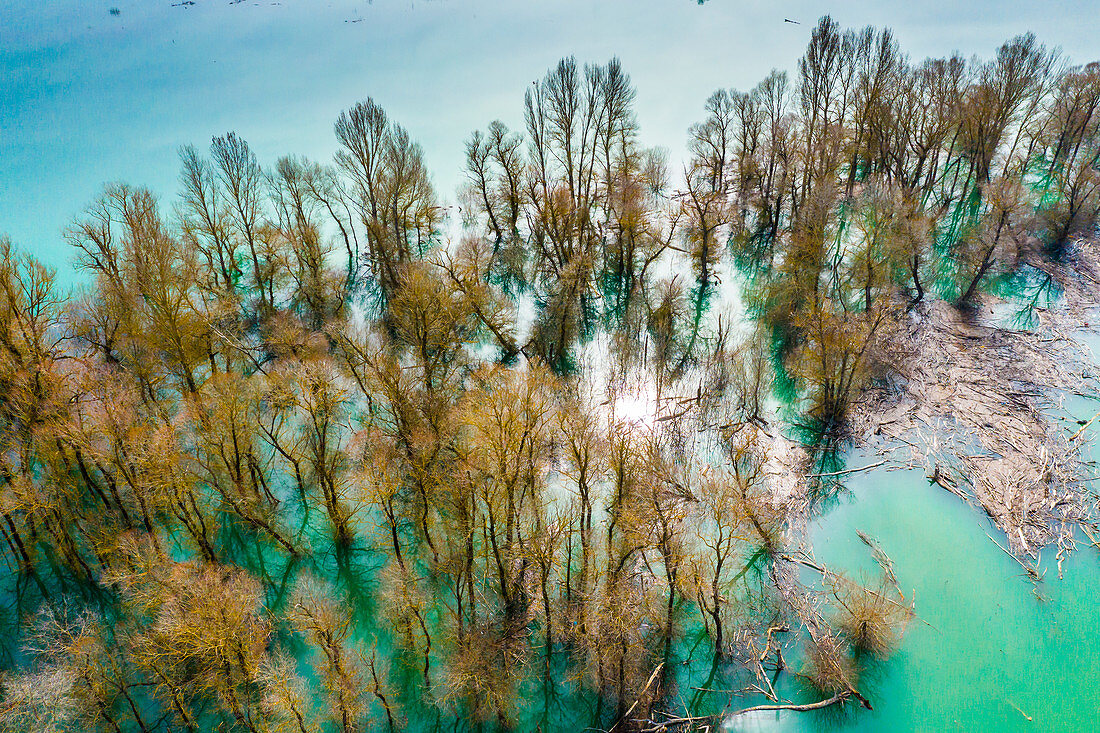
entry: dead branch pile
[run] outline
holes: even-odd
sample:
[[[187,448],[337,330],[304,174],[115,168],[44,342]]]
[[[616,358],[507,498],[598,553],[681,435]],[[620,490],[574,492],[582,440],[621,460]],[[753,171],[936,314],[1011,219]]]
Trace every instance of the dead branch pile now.
[[[857,436],[883,435],[909,443],[925,462],[932,480],[979,505],[1008,536],[1011,551],[1019,560],[1037,560],[1040,549],[1056,542],[1060,550],[1070,547],[1074,526],[1095,526],[1078,435],[1068,435],[1051,412],[1066,391],[1084,393],[1096,388],[1087,350],[1073,335],[1086,325],[1100,289],[1095,242],[1083,242],[1075,250],[1071,266],[1036,260],[1036,265],[1061,287],[1063,296],[1053,308],[1036,310],[1040,327],[1029,332],[994,324],[989,300],[973,312],[964,312],[942,301],[926,302],[910,311],[879,355],[892,377],[868,391],[852,422]]]

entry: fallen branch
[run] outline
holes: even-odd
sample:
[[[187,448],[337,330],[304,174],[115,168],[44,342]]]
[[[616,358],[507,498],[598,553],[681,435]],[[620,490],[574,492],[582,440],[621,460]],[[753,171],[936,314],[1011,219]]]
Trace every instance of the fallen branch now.
[[[957,484],[941,474],[939,464],[936,464],[932,476],[927,477],[930,483],[934,483],[945,489],[960,498],[969,503],[970,499],[963,490],[959,488]]]
[[[719,715],[712,715],[708,716],[699,716],[671,717],[659,723],[651,720],[635,721],[639,723],[649,723],[651,727],[640,728],[641,733],[666,733],[670,726],[679,726],[692,725],[707,722],[713,723],[718,721],[723,716]]]
[[[615,730],[618,725],[632,713],[646,693],[657,677],[664,665],[664,662],[660,662],[651,674],[646,684],[636,700],[618,721],[609,729],[608,733]]]
[[[983,529],[983,533],[1003,552],[1017,562],[1025,572],[1030,579],[1036,582],[1040,581],[1042,577],[1038,572],[1036,568],[1027,564],[1017,555],[1005,547],[1000,543],[991,535]]]
[[[1095,421],[1100,417],[1100,411],[1084,424],[1069,438],[1068,442],[1072,443]]]
[[[807,474],[806,477],[811,478],[827,477],[843,475],[868,470],[877,467],[886,463],[886,459],[874,463],[860,467],[825,473]]]
[[[731,715],[738,715],[761,711],[777,711],[781,710],[799,712],[811,711],[825,708],[842,702],[854,695],[859,695],[853,691],[846,690],[836,694],[831,698],[810,704],[767,704],[755,706],[736,711]],[[865,707],[870,707],[868,703],[860,698]]]
[[[1020,707],[1007,698],[1002,696],[1002,699],[1009,705],[1022,715],[1028,722],[1033,722],[1033,718],[1025,713]]]
[[[1079,525],[1083,532],[1089,539],[1093,547],[1100,549],[1100,543],[1097,538],[1095,534],[1088,529],[1084,524]]]

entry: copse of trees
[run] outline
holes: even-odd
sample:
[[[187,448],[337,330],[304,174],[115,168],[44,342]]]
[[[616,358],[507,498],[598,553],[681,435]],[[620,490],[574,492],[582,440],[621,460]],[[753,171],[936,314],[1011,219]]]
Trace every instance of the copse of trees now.
[[[1096,222],[1096,204],[1087,205],[1081,219],[1073,202],[1095,195],[1090,182],[1056,192],[1060,179],[1052,174],[1064,154],[1066,129],[1062,98],[1088,78],[1095,80],[1096,67],[1068,68],[1030,34],[1011,39],[990,60],[930,59],[914,66],[900,51],[889,30],[842,31],[826,17],[815,27],[794,86],[776,72],[750,93],[719,92],[709,101],[707,121],[693,129],[697,162],[710,170],[729,170],[726,200],[737,214],[724,235],[754,283],[754,306],[774,336],[780,362],[806,391],[813,427],[829,432],[842,428],[845,410],[866,379],[868,348],[884,334],[902,302],[909,309],[931,292],[964,308],[996,277],[1015,274],[1027,260],[1064,245],[1067,232],[1088,233]],[[1076,124],[1096,125],[1090,102],[1075,96],[1084,117]],[[778,190],[770,183],[777,178],[786,183]]]
[[[421,148],[369,98],[341,114],[334,127],[340,147],[331,165],[288,155],[266,168],[236,133],[213,138],[209,151],[182,148],[179,198],[168,207],[143,188],[114,183],[65,232],[89,283],[74,295],[60,292],[52,271],[5,240],[0,247],[0,530],[13,623],[0,678],[0,725],[6,729],[327,731],[396,730],[453,717],[472,726],[640,728],[654,710],[675,708],[691,649],[708,649],[709,690],[749,686],[778,703],[772,682],[799,648],[828,703],[859,699],[858,666],[864,653],[887,654],[908,617],[901,595],[821,572],[835,602],[826,619],[795,580],[787,547],[791,507],[769,473],[773,385],[787,386],[806,425],[835,438],[867,381],[878,375],[877,346],[904,313],[935,297],[968,307],[991,282],[1041,257],[1072,257],[1074,237],[1092,230],[1100,207],[1100,69],[1067,66],[1028,34],[1007,42],[990,61],[949,58],[910,63],[888,30],[844,31],[822,18],[794,77],[776,70],[750,91],[717,90],[688,134],[689,159],[680,168],[640,142],[631,80],[617,61],[587,66],[565,58],[524,95],[524,132],[493,122],[467,139],[461,238],[449,241]],[[615,398],[638,383],[652,385],[653,414],[639,424],[616,417]],[[742,343],[720,302],[731,281],[741,286],[756,327]],[[703,724],[725,704],[699,691],[674,725]],[[602,351],[599,370],[579,358],[594,338]]]

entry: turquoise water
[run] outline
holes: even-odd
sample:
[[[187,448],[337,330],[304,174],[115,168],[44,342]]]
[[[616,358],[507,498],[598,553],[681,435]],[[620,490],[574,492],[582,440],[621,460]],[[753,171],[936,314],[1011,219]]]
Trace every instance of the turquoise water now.
[[[1063,578],[1059,579],[1054,551],[1044,553],[1039,564],[1045,579],[1037,585],[1026,578],[1020,566],[1003,552],[985,532],[1004,545],[1006,539],[981,513],[938,486],[929,484],[922,470],[888,470],[884,468],[851,475],[839,502],[811,526],[811,537],[818,561],[832,569],[844,569],[870,580],[879,575],[866,545],[857,537],[857,530],[872,536],[893,561],[901,589],[910,600],[915,592],[917,614],[897,655],[867,672],[859,685],[874,706],[873,712],[765,713],[729,722],[731,731],[1100,731],[1100,634],[1100,607],[1094,594],[1100,586],[1100,555],[1085,539],[1063,565]],[[1096,412],[1095,403],[1076,399],[1066,406],[1070,415],[1086,420]],[[867,465],[876,458],[855,454],[849,465]],[[1067,429],[1077,429],[1077,422],[1067,419]]]
[[[783,3],[707,2],[703,7],[690,0],[559,0],[550,4],[499,0],[294,0],[243,2],[201,0],[188,6],[172,1],[5,0],[0,11],[0,229],[53,266],[67,285],[80,282],[61,231],[111,180],[149,187],[170,207],[177,187],[179,145],[207,146],[211,136],[234,130],[250,143],[266,167],[288,153],[329,162],[337,144],[331,128],[340,111],[371,95],[423,145],[438,193],[451,204],[463,177],[465,138],[497,117],[517,130],[523,126],[523,91],[564,55],[599,64],[619,55],[638,88],[637,110],[644,144],[667,147],[674,171],[686,158],[686,130],[702,117],[704,100],[718,87],[750,88],[774,67],[794,72],[816,18],[828,11],[845,27],[892,26],[913,60],[961,51],[986,55],[1013,34],[1031,30],[1081,64],[1095,57],[1095,7],[1083,0],[1061,3],[1054,14],[1040,3],[1016,4],[1007,13],[996,0],[894,4],[863,0],[827,5],[806,0]]]
[[[983,528],[1004,543],[984,517],[938,486],[929,486],[921,470],[872,473],[851,479],[852,499],[823,518],[813,531],[817,557],[827,565],[872,571],[867,548],[856,535],[857,529],[875,537],[894,562],[900,586],[909,597],[915,590],[918,618],[910,626],[903,647],[865,691],[876,707],[873,713],[859,715],[848,728],[852,730],[907,730],[1090,731],[1100,729],[1100,700],[1095,693],[1100,677],[1100,605],[1094,602],[1100,571],[1096,550],[1085,546],[1063,565],[1064,577],[1059,581],[1053,554],[1043,556],[1044,581],[1036,586],[1024,576],[1022,569],[983,533]],[[794,720],[795,725],[780,730],[815,730]]]

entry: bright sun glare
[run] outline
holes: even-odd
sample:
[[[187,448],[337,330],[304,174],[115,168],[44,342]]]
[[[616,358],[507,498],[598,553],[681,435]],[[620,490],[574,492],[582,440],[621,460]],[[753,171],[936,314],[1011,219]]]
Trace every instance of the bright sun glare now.
[[[621,395],[612,399],[612,413],[616,421],[628,425],[639,428],[652,429],[656,424],[658,408],[656,398],[647,387],[643,387],[635,392]]]

